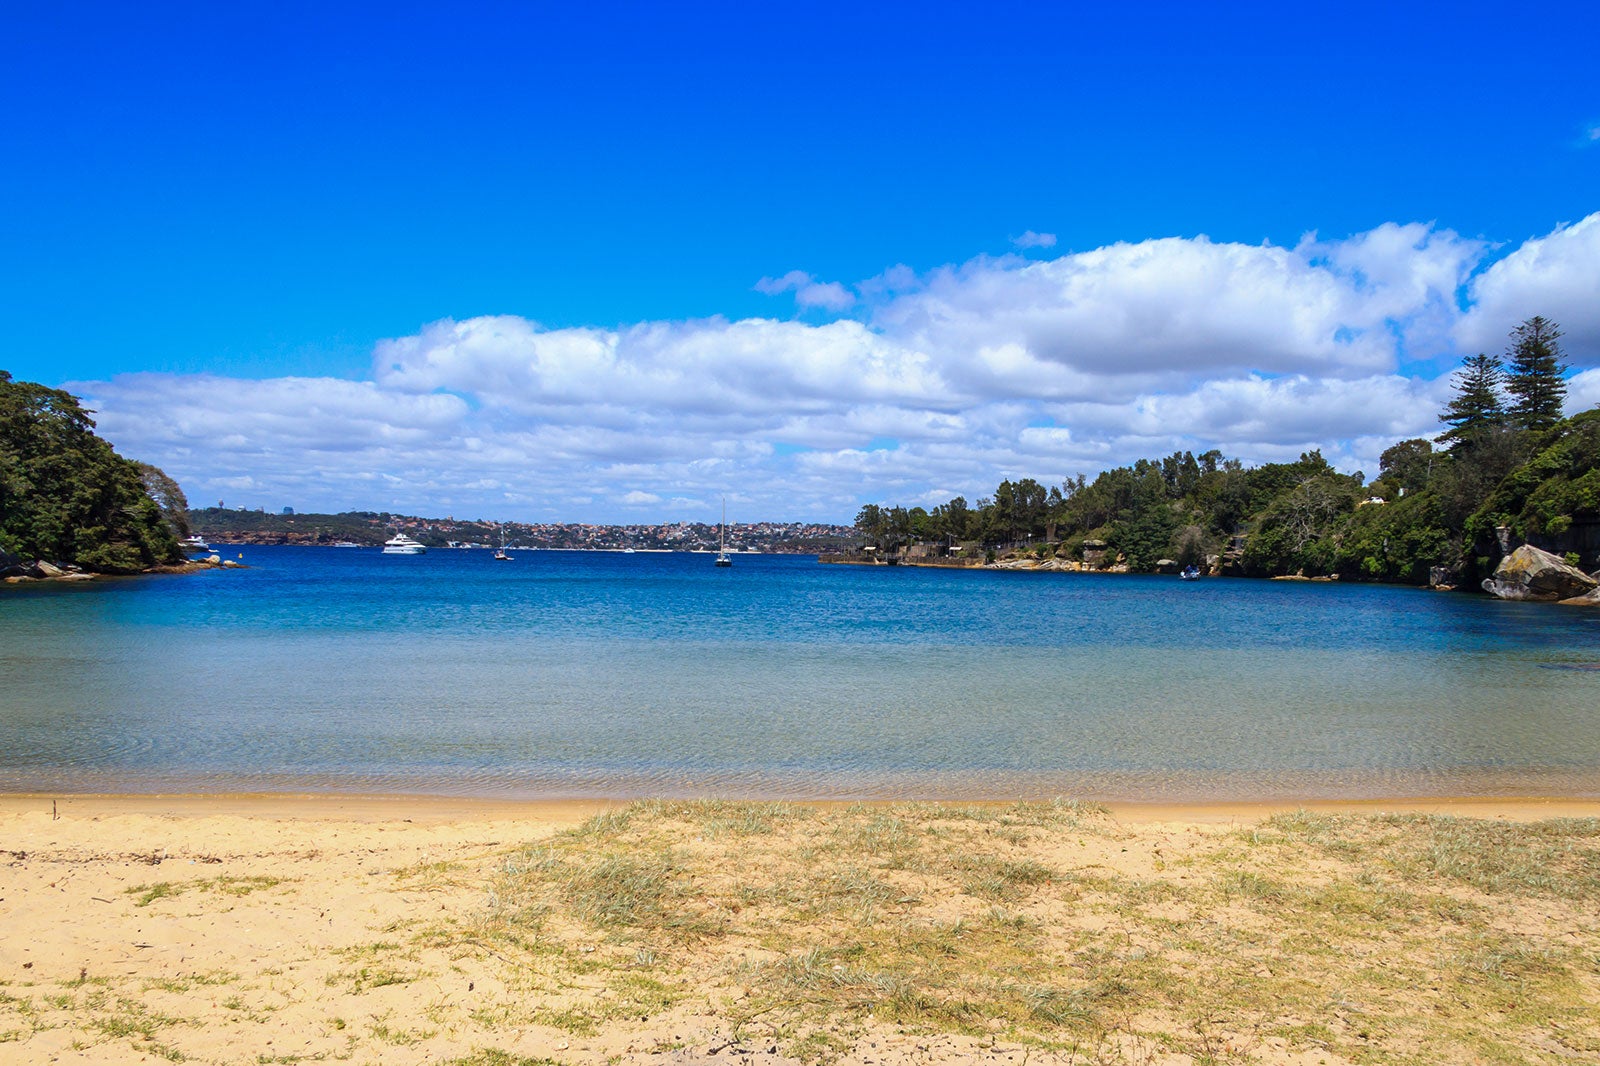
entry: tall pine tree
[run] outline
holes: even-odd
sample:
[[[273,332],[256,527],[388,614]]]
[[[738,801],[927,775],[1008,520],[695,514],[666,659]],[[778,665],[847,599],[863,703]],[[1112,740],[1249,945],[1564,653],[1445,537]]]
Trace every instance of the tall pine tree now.
[[[1517,327],[1511,334],[1513,342],[1507,354],[1509,368],[1505,387],[1512,397],[1509,413],[1511,423],[1519,429],[1540,430],[1548,428],[1560,420],[1566,391],[1566,383],[1563,376],[1568,367],[1562,362],[1562,354],[1558,341],[1562,334],[1556,324],[1540,316],[1534,316]]]
[[[1481,353],[1464,359],[1462,369],[1455,374],[1456,395],[1439,418],[1449,429],[1434,440],[1447,445],[1451,453],[1456,453],[1470,448],[1489,434],[1506,426],[1507,415],[1500,397],[1500,388],[1505,378],[1504,366],[1500,358]]]

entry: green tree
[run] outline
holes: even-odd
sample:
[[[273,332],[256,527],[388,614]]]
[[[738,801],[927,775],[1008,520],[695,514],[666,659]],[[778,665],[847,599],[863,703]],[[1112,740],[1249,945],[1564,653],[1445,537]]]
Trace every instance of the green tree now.
[[[135,462],[144,490],[157,505],[164,519],[175,538],[182,540],[190,535],[189,506],[186,497],[178,483],[158,467],[142,462]]]
[[[1337,544],[1337,568],[1342,575],[1380,581],[1401,581],[1416,584],[1426,584],[1433,566],[1453,567],[1459,559],[1459,548],[1446,529],[1439,498],[1432,492],[1424,490],[1382,506],[1365,506],[1356,508],[1345,525]]]
[[[1380,457],[1380,481],[1396,490],[1395,495],[1420,491],[1427,486],[1434,459],[1432,446],[1428,440],[1416,438],[1399,442],[1384,451]]]
[[[883,547],[888,536],[889,520],[887,512],[879,504],[866,504],[859,511],[854,523],[856,530],[867,543],[877,547]]]
[[[1042,536],[1048,521],[1048,492],[1040,483],[1031,478],[1023,478],[1014,485],[1013,510],[1015,525],[1013,537],[1018,533],[1024,536]]]
[[[120,456],[94,432],[94,422],[71,394],[32,383],[14,381],[8,372],[0,371],[0,547],[16,555],[107,572],[133,572],[156,564],[181,560],[180,548],[157,503],[145,491],[138,466]]]
[[[893,551],[909,543],[912,533],[912,514],[902,506],[896,506],[889,509],[886,514],[887,526],[887,542],[885,546],[888,550]]]
[[[968,538],[973,515],[964,496],[956,496],[946,503],[936,506],[930,516],[930,524],[935,536],[943,537],[953,542],[959,542]]]
[[[1513,342],[1507,354],[1506,390],[1513,397],[1509,413],[1512,424],[1521,429],[1536,431],[1549,428],[1561,419],[1567,384],[1563,376],[1567,369],[1559,343],[1562,333],[1554,323],[1540,316],[1534,316],[1521,324],[1511,334]]]
[[[1116,523],[1110,540],[1124,556],[1130,571],[1146,572],[1154,569],[1156,562],[1172,554],[1172,543],[1181,523],[1167,498],[1166,487],[1159,464],[1145,463],[1134,483],[1128,517]]]
[[[1450,428],[1434,439],[1439,443],[1447,444],[1449,452],[1456,454],[1479,445],[1489,436],[1503,428],[1506,423],[1506,413],[1499,393],[1505,378],[1504,365],[1499,358],[1482,353],[1464,359],[1462,367],[1454,376],[1455,396],[1438,418]]]

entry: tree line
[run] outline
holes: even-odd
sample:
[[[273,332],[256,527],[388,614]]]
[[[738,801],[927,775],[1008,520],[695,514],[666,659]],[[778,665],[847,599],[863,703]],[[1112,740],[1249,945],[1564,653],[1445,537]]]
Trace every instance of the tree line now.
[[[1583,546],[1570,531],[1600,519],[1600,411],[1562,419],[1567,367],[1555,323],[1536,315],[1513,330],[1505,356],[1471,355],[1453,378],[1454,396],[1439,416],[1443,431],[1435,438],[1400,441],[1382,453],[1378,475],[1369,485],[1363,473],[1340,474],[1315,450],[1291,462],[1248,466],[1217,451],[1179,452],[1047,486],[1029,478],[1002,481],[991,495],[971,503],[962,495],[931,508],[867,504],[855,518],[861,541],[890,553],[920,543],[936,554],[1014,550],[1081,560],[1086,544],[1136,571],[1151,571],[1163,560],[1250,575],[1333,574],[1362,579],[1424,583],[1436,567],[1470,580],[1493,568],[1499,557],[1497,531],[1558,551]]]

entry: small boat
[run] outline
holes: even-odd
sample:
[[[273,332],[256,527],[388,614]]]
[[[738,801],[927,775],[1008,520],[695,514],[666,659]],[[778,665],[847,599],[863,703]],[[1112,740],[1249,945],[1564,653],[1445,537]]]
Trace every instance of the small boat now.
[[[500,541],[500,545],[494,553],[493,558],[497,561],[512,561],[513,557],[508,554],[506,550],[504,531],[502,527]]]
[[[185,551],[192,552],[210,552],[211,548],[203,538],[197,534],[193,534],[181,541],[180,544]]]
[[[732,561],[726,552],[725,543],[726,511],[726,501],[724,497],[722,521],[719,527],[719,551],[713,564],[717,567],[732,567]]]
[[[1182,570],[1179,575],[1181,580],[1198,580],[1202,574],[1196,566],[1190,565]]]
[[[394,537],[384,543],[382,550],[382,554],[394,554],[415,555],[425,553],[427,549],[425,545],[401,533],[397,533]]]

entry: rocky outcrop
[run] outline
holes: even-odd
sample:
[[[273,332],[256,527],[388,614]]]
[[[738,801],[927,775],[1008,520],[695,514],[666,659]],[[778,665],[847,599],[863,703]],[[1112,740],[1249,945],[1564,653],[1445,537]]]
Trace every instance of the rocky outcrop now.
[[[1600,582],[1557,556],[1529,545],[1523,545],[1503,558],[1492,577],[1484,579],[1482,583],[1484,590],[1499,598],[1511,600],[1557,601],[1583,597],[1600,587]]]
[[[66,582],[92,580],[94,575],[75,567],[62,568],[46,560],[36,560],[31,563],[23,563],[14,556],[0,557],[0,579],[9,584],[37,581],[57,581]]]

